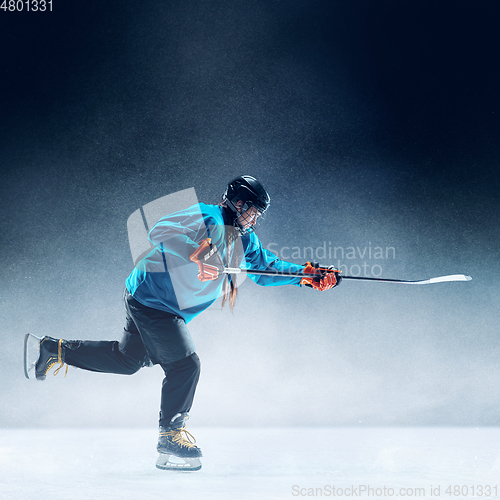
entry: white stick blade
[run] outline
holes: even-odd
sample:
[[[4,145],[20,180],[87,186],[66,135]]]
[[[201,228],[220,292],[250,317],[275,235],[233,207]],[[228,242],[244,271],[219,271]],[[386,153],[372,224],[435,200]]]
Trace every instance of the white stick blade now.
[[[457,275],[451,275],[432,278],[426,281],[429,283],[449,282],[454,281],[469,281],[473,279],[471,277],[466,275],[459,274]]]

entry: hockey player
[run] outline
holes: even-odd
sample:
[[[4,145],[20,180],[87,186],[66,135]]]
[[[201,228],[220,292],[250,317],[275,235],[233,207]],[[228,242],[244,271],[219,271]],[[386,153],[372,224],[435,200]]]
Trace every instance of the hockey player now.
[[[127,279],[124,294],[126,317],[124,332],[120,341],[89,341],[57,339],[50,337],[37,338],[28,334],[25,341],[25,373],[27,377],[43,380],[54,365],[59,364],[54,374],[65,364],[92,371],[121,374],[133,374],[146,365],[159,364],[165,372],[161,394],[157,468],[171,470],[197,470],[201,468],[201,451],[195,444],[194,438],[184,427],[191,408],[200,372],[200,362],[186,324],[212,304],[219,296],[223,296],[222,307],[227,301],[232,311],[236,299],[237,285],[235,275],[223,275],[224,267],[237,267],[241,265],[248,269],[312,274],[316,277],[260,276],[247,274],[253,281],[262,286],[285,285],[306,285],[321,291],[335,287],[341,282],[338,273],[321,271],[313,264],[300,265],[282,261],[263,247],[254,231],[255,224],[269,206],[270,198],[263,186],[252,176],[240,176],[229,183],[219,205],[198,204],[160,219],[148,235],[155,248],[138,263]]]

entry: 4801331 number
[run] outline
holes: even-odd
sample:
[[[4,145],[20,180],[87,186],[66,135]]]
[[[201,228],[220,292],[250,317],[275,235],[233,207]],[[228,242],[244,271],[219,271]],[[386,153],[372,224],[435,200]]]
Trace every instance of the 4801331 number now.
[[[52,11],[52,0],[3,0],[0,6],[0,10],[4,10],[4,12],[10,11],[11,12],[29,11],[36,12]]]
[[[459,497],[457,496],[466,497],[470,496],[473,497],[481,497],[483,496],[488,497],[492,496],[497,497],[498,493],[498,485],[474,485],[470,486],[464,485],[449,485],[445,492],[445,495]]]

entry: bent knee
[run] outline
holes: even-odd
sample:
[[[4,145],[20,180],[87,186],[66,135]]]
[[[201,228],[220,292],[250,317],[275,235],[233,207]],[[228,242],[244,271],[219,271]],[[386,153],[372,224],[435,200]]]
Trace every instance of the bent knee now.
[[[197,354],[193,352],[193,354],[175,363],[178,368],[182,368],[190,371],[194,374],[198,375],[201,370],[201,362]]]
[[[142,365],[135,364],[131,364],[124,367],[124,371],[123,374],[128,375],[132,375],[139,371],[142,366]]]
[[[201,362],[199,357],[196,352],[191,355],[186,359],[190,359],[191,363],[196,367],[198,371],[201,370]]]
[[[187,357],[168,364],[162,364],[163,369],[164,367],[165,372],[174,370],[180,372],[188,372],[195,376],[199,376],[201,369],[201,362],[197,354],[193,352],[193,354]]]
[[[141,359],[134,358],[125,354],[122,354],[122,362],[123,374],[130,375],[134,374],[141,369],[144,365],[144,361]]]

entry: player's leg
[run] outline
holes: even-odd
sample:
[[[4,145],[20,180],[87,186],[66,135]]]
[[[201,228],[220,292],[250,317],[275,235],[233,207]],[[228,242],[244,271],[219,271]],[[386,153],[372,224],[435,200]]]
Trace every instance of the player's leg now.
[[[69,365],[91,371],[129,375],[137,372],[146,362],[147,356],[139,334],[133,332],[136,326],[129,322],[129,318],[127,318],[127,323],[120,341],[69,341],[65,353],[65,362]]]
[[[51,337],[39,338],[38,353],[33,369],[36,379],[44,380],[48,372],[54,365],[59,364],[59,368],[53,372],[55,375],[64,364],[91,371],[118,374],[133,374],[148,363],[149,359],[136,326],[129,314],[127,312],[126,323],[122,337],[120,341],[91,341],[56,339]]]
[[[160,413],[158,450],[160,454],[157,464],[157,468],[181,470],[197,470],[202,467],[199,459],[202,455],[200,449],[194,445],[195,440],[185,429],[185,421],[191,408],[200,372],[200,361],[195,351],[195,347],[190,334],[183,319],[178,316],[162,311],[146,307],[129,295],[125,299],[127,310],[137,326],[149,357],[153,363],[161,365],[165,373],[165,378],[162,385],[161,409]]]
[[[156,464],[158,468],[169,470],[188,470],[192,471],[201,469],[201,462],[202,452],[195,444],[196,440],[185,428],[185,423],[188,419],[200,373],[200,360],[195,352],[190,356],[176,362],[162,365],[166,375],[163,381],[159,427],[159,437],[157,449],[160,454]]]
[[[168,426],[171,422],[172,418],[178,414],[188,414],[191,408],[193,401],[200,374],[201,364],[198,354],[194,353],[192,355],[172,363],[165,363],[161,365],[165,373],[165,377],[162,384],[161,407],[159,422],[159,426]]]

